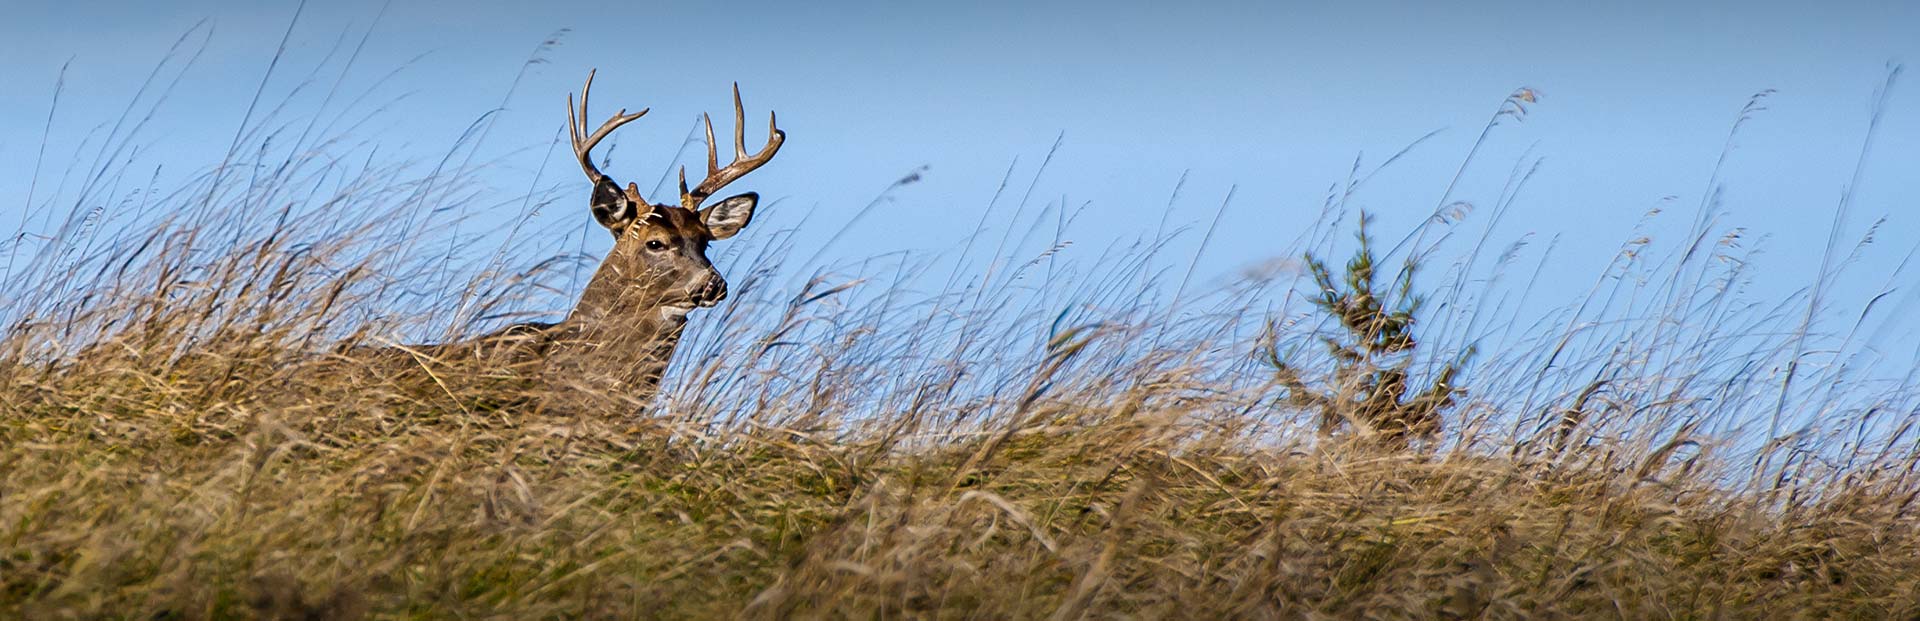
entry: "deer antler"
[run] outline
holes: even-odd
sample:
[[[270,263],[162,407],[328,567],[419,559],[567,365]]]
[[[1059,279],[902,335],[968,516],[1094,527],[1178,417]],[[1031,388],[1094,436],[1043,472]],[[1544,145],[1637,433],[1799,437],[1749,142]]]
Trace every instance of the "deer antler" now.
[[[704,115],[708,152],[707,177],[689,192],[683,166],[680,172],[680,187],[682,206],[688,209],[695,209],[707,198],[731,182],[764,165],[777,153],[785,138],[784,132],[777,128],[776,116],[770,111],[769,120],[769,137],[764,147],[757,153],[749,156],[744,147],[744,113],[737,83],[733,85],[733,93],[736,127],[734,135],[735,159],[724,168],[718,166],[715,142],[710,115]]]
[[[618,127],[644,116],[649,110],[645,109],[633,114],[627,114],[624,108],[603,123],[599,129],[589,135],[584,132],[581,124],[588,116],[587,106],[590,89],[596,70],[591,70],[581,92],[577,115],[573,103],[573,98],[569,94],[569,106],[568,113],[570,137],[574,152],[583,170],[589,178],[597,184],[608,177],[600,172],[592,162],[591,149]]]

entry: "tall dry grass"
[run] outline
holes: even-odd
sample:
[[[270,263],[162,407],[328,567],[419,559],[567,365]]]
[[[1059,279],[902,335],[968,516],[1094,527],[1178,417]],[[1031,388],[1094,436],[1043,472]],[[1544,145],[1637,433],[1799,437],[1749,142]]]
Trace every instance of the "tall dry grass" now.
[[[364,372],[349,347],[437,340],[564,307],[580,258],[557,252],[516,218],[493,247],[428,231],[419,218],[470,185],[464,168],[383,166],[341,157],[345,143],[295,141],[296,149],[265,148],[303,126],[269,116],[236,139],[236,157],[168,194],[140,193],[138,210],[113,202],[110,166],[85,176],[66,221],[7,272],[0,364],[0,616],[26,618],[518,618],[893,617],[1044,618],[1912,617],[1920,613],[1914,381],[1879,382],[1837,355],[1813,365],[1808,350],[1851,352],[1862,324],[1828,333],[1820,282],[1801,297],[1758,304],[1740,297],[1745,251],[1703,200],[1698,225],[1685,240],[1633,239],[1585,297],[1544,315],[1503,295],[1531,291],[1516,249],[1475,241],[1465,263],[1440,264],[1433,249],[1471,235],[1454,203],[1389,247],[1369,234],[1344,268],[1316,258],[1342,254],[1355,184],[1329,195],[1321,222],[1278,255],[1308,256],[1309,269],[1255,274],[1209,289],[1159,236],[1079,260],[1056,254],[1062,240],[977,237],[953,264],[892,256],[790,279],[791,248],[781,233],[759,233],[718,261],[734,285],[732,301],[694,320],[662,395],[648,403],[453,360],[420,359],[404,372]],[[1521,117],[1532,93],[1503,100],[1490,126]]]

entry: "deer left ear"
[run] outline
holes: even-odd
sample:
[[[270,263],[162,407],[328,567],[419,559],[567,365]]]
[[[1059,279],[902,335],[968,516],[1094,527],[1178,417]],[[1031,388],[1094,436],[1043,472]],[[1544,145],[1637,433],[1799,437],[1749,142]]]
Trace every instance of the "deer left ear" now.
[[[623,193],[617,184],[608,178],[602,177],[596,182],[590,204],[592,214],[597,221],[611,232],[616,239],[620,236],[627,226],[631,224],[638,215],[636,204],[629,193]]]
[[[704,208],[700,212],[703,224],[707,227],[715,240],[726,239],[733,236],[748,225],[752,217],[758,198],[757,193],[749,192],[727,198],[717,203]]]

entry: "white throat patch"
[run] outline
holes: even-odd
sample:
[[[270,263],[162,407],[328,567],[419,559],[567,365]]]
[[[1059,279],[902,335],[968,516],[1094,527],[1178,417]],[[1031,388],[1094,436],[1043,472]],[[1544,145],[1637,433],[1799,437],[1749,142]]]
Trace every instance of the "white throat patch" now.
[[[685,321],[687,316],[693,307],[685,306],[676,306],[668,305],[666,306],[661,306],[658,311],[662,319],[670,322],[677,321]]]

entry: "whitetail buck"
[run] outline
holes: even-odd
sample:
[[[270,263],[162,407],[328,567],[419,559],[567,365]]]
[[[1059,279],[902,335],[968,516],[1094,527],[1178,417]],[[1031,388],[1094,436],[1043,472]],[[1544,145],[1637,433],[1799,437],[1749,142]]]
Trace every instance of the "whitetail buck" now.
[[[562,322],[518,324],[475,339],[425,347],[399,348],[413,363],[467,361],[537,367],[549,379],[620,390],[644,401],[657,386],[693,308],[714,306],[727,297],[727,284],[705,255],[709,242],[732,237],[750,223],[759,195],[745,192],[702,207],[718,190],[770,161],[786,138],[770,113],[768,142],[756,153],[748,155],[744,142],[744,112],[736,83],[734,90],[734,161],[723,167],[719,165],[710,116],[706,117],[707,175],[690,190],[681,168],[679,204],[648,202],[632,182],[623,188],[594,165],[591,150],[616,129],[643,116],[648,110],[615,113],[591,134],[586,132],[588,98],[594,74],[590,71],[576,111],[570,95],[568,115],[571,143],[577,161],[593,186],[590,202],[593,217],[613,235],[614,245],[593,276],[570,314]]]

